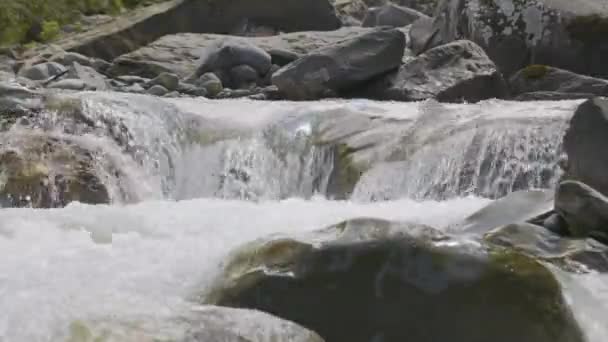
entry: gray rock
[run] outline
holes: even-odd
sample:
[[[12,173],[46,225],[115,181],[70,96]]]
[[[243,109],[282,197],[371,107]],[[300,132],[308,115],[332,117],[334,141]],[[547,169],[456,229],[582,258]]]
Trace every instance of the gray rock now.
[[[160,85],[155,85],[150,88],[147,91],[148,94],[156,96],[162,96],[168,93],[170,91],[164,87]]]
[[[363,92],[363,96],[375,99],[405,101],[416,101],[432,98],[444,102],[459,102],[463,101],[474,102],[491,98],[504,98],[508,92],[506,84],[494,64],[487,56],[481,48],[471,41],[457,41],[431,49],[382,79],[369,85]]]
[[[100,73],[106,74],[112,64],[104,60],[100,59],[94,59],[91,65],[91,67]]]
[[[380,7],[373,7],[369,9],[362,23],[363,27],[387,26],[396,27],[403,27],[413,23],[417,20],[422,19],[429,19],[429,17],[422,13],[412,9],[395,5],[396,4],[388,3]]]
[[[338,29],[341,23],[328,0],[312,0],[304,2],[299,0],[237,0],[218,2],[191,0],[183,1],[166,1],[134,10],[127,18],[105,19],[95,25],[94,29],[65,37],[54,43],[64,50],[77,52],[90,57],[100,58],[107,61],[113,60],[119,56],[146,45],[163,36],[184,32],[230,33],[245,21],[254,22],[256,26],[267,26],[283,32],[293,32],[311,30],[325,31]],[[147,76],[153,78],[155,74]]]
[[[48,85],[47,88],[57,89],[76,90],[84,90],[88,87],[87,86],[83,80],[77,79],[65,79],[54,82]]]
[[[563,150],[567,156],[567,161],[564,166],[565,170],[564,178],[581,181],[603,194],[608,196],[608,156],[605,152],[608,147],[608,99],[602,98],[595,98],[582,103],[577,109],[571,119],[563,140]]]
[[[123,88],[122,91],[132,93],[136,93],[141,94],[146,92],[146,90],[142,85],[138,83],[135,83],[131,85]]]
[[[498,227],[513,223],[521,223],[526,222],[547,212],[553,209],[553,204],[554,192],[547,190],[529,190],[514,192],[502,198],[497,200],[466,218],[463,222],[456,224],[449,229],[455,231],[461,231],[478,234],[487,232]]]
[[[63,52],[51,58],[51,62],[56,62],[65,66],[70,67],[75,61],[81,65],[86,66],[92,66],[92,62],[90,58],[78,53],[72,52]]]
[[[608,80],[601,79],[577,74],[569,71],[542,65],[531,65],[519,71],[512,76],[509,81],[511,89],[513,95],[518,95],[523,93],[540,92],[540,91],[547,92],[569,93],[582,94],[590,94],[600,96],[608,96]]]
[[[199,77],[195,83],[195,85],[206,90],[206,92],[210,97],[214,97],[218,95],[223,89],[223,85],[221,80],[213,73],[205,73]]]
[[[172,91],[164,95],[164,97],[173,98],[181,97],[180,96],[181,94],[177,91]]]
[[[76,62],[74,62],[67,72],[66,77],[68,79],[77,79],[83,81],[86,85],[86,90],[106,90],[109,88],[105,77],[97,72],[96,70],[91,67],[83,66]]]
[[[493,230],[484,236],[484,240],[499,246],[508,247],[545,261],[550,262],[567,271],[580,272],[585,272],[590,269],[601,272],[608,272],[608,247],[592,239],[575,239],[561,236],[537,225],[526,223],[513,223]]]
[[[20,76],[25,77],[32,80],[38,81],[42,81],[61,74],[65,72],[66,68],[62,65],[58,63],[52,62],[45,62],[21,69],[18,74]]]
[[[168,73],[165,72],[160,74],[155,78],[153,79],[148,83],[152,86],[156,85],[160,85],[167,89],[167,90],[172,91],[177,89],[179,85],[179,78],[176,74]]]
[[[198,87],[194,85],[187,83],[180,82],[180,83],[178,87],[178,92],[188,95],[202,97],[206,97],[207,95],[207,90],[204,88]]]
[[[482,46],[504,75],[508,77],[529,64],[544,64],[583,74],[599,77],[608,77],[608,65],[603,62],[608,56],[608,3],[602,0],[442,0],[437,8],[434,27],[438,31],[430,45],[434,46],[460,39],[471,40]]]
[[[435,34],[436,35],[438,31],[434,26],[434,20],[431,18],[420,18],[413,23],[410,29],[409,34],[408,46],[412,51],[416,55],[417,55],[429,49],[429,45],[432,41]]]
[[[405,48],[405,35],[397,29],[386,30],[382,29],[369,32],[342,42],[336,45],[315,51],[284,67],[272,75],[272,82],[288,99],[297,100],[308,100],[334,96],[339,92],[348,91],[374,78],[398,67],[401,63]]]
[[[150,82],[152,80],[143,77],[127,75],[122,75],[124,76],[120,76],[116,77],[116,79],[128,85],[131,85],[136,83],[145,84]]]
[[[560,183],[556,191],[555,202],[555,209],[565,220],[568,224],[568,231],[575,237],[593,237],[608,244],[608,198],[584,183],[568,180]]]
[[[257,71],[248,65],[239,65],[230,69],[231,85],[236,88],[249,88],[256,85],[259,77]]]
[[[162,72],[173,72],[182,78],[190,77],[201,63],[197,56],[201,56],[201,51],[206,51],[220,44],[227,36],[214,34],[199,34],[188,33],[165,36],[154,42],[131,53],[121,56],[115,60],[108,73],[114,77],[122,75],[136,75],[152,79]],[[300,32],[283,34],[267,37],[239,37],[239,39],[248,41],[252,45],[260,47],[270,54],[273,59],[272,64],[285,65],[306,54],[320,48],[334,45],[344,40],[355,37],[365,32],[371,32],[372,28],[348,27],[334,31],[324,32]]]
[[[278,65],[275,65],[273,64],[268,72],[264,77],[261,83],[262,86],[270,86],[272,83],[272,75],[282,68]]]
[[[305,235],[286,235],[254,241],[233,252],[225,264],[225,270],[203,299],[211,304],[255,309],[270,312],[282,318],[295,321],[315,331],[327,341],[367,342],[377,340],[388,342],[416,341],[421,342],[454,341],[483,342],[581,342],[586,340],[563,296],[560,284],[549,270],[532,258],[511,250],[505,250],[485,243],[464,245],[429,227],[407,223],[398,223],[372,219],[354,219]],[[456,315],[445,307],[460,309]]]
[[[245,40],[236,38],[228,38],[215,45],[205,49],[200,60],[200,64],[194,76],[196,78],[205,73],[217,70],[229,70],[236,66],[243,65],[247,65],[253,68],[258,74],[263,75],[267,73],[271,66],[271,57],[267,52]]]

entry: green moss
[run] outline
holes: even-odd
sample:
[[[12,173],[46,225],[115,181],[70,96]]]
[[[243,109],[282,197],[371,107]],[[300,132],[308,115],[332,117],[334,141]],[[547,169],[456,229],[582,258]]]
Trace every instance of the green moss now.
[[[530,65],[526,67],[522,70],[524,76],[529,79],[538,79],[544,77],[549,71],[550,70],[548,66],[535,64],[534,65]]]
[[[582,16],[578,16],[571,20],[566,27],[571,37],[577,40],[588,43],[607,39],[608,35],[608,17],[603,17],[594,13],[594,15]]]
[[[42,25],[42,31],[40,35],[40,37],[43,42],[47,42],[52,40],[56,38],[59,34],[60,32],[60,28],[59,24],[55,21],[45,21]]]

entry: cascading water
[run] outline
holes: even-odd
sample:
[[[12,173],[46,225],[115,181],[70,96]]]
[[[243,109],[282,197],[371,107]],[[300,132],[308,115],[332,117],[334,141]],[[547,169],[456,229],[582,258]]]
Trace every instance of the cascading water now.
[[[0,209],[0,305],[0,341],[76,341],[80,324],[91,328],[88,341],[107,334],[102,329],[157,332],[152,338],[179,339],[181,329],[178,323],[198,308],[190,299],[192,294],[209,284],[228,252],[238,245],[275,232],[309,232],[345,219],[365,216],[422,223],[443,229],[512,190],[553,186],[558,176],[559,144],[568,119],[579,102],[515,103],[489,101],[473,105],[445,105],[432,102],[403,104],[362,101],[331,101],[307,103],[187,100],[163,100],[142,96],[95,93],[82,93],[57,102],[52,109],[0,133],[8,140],[26,131],[42,136],[63,137],[109,161],[118,172],[100,178],[112,189],[111,205],[70,204],[65,208],[48,210]],[[577,317],[591,342],[604,342],[608,336],[604,318],[608,311],[607,277],[603,275],[589,274],[581,276],[556,272],[560,276]],[[351,186],[336,187],[336,176],[354,175]],[[331,197],[350,196],[351,201],[334,201]],[[0,153],[9,146],[0,144]]]

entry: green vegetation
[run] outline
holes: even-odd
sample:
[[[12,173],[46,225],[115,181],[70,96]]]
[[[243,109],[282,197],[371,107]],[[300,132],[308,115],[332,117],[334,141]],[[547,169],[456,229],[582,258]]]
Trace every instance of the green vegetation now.
[[[83,15],[105,14],[112,15],[119,14],[122,10],[149,3],[149,0],[24,0],[0,0],[0,45],[25,44],[35,41],[44,42],[54,39],[60,34],[62,25],[78,23]]]

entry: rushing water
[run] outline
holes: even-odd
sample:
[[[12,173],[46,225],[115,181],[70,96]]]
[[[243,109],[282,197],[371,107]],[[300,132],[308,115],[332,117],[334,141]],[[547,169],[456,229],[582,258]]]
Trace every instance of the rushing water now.
[[[93,206],[74,203],[60,210],[0,209],[0,342],[65,341],[74,322],[118,322],[132,326],[144,325],[150,330],[160,329],[173,319],[189,315],[197,306],[189,299],[217,273],[227,252],[240,244],[271,233],[315,230],[345,219],[364,216],[424,223],[440,229],[458,221],[500,196],[518,189],[553,186],[558,176],[559,143],[568,119],[578,102],[514,103],[491,101],[473,105],[442,105],[432,102],[405,104],[358,101],[334,101],[307,103],[187,100],[162,100],[133,95],[83,94],[80,102],[82,118],[66,117],[62,111],[45,113],[34,126],[35,133],[69,137],[79,144],[94,146],[101,156],[111,156],[129,179],[105,179],[108,186],[121,188],[128,196],[113,196],[114,204]],[[602,275],[573,276],[557,272],[590,342],[605,342],[608,338],[608,279]],[[350,199],[342,201],[331,200],[338,150],[327,142],[352,145],[352,160],[366,165]],[[25,134],[22,126],[3,133],[9,139]]]

